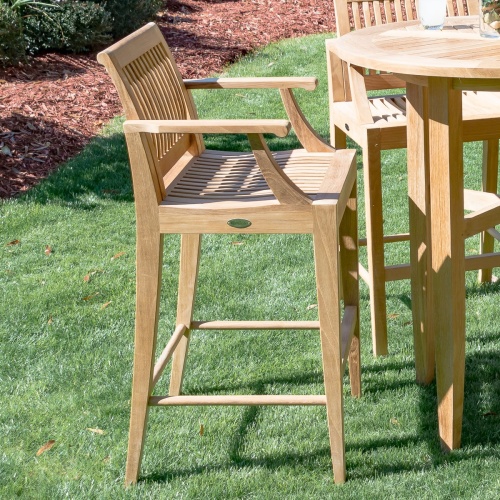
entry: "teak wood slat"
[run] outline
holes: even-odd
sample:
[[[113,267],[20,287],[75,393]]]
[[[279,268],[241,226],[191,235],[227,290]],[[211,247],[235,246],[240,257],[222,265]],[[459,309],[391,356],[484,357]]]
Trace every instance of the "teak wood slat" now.
[[[191,329],[210,330],[270,330],[275,329],[298,330],[309,330],[320,329],[319,321],[193,321],[191,324]]]
[[[151,23],[100,53],[97,58],[106,68],[116,86],[126,114],[124,127],[133,181],[137,231],[135,344],[129,439],[125,484],[136,483],[139,474],[149,407],[187,405],[326,405],[334,481],[340,483],[346,479],[343,400],[343,375],[348,362],[351,390],[354,396],[361,395],[359,326],[358,251],[355,153],[351,150],[335,150],[314,131],[303,114],[292,92],[293,87],[312,90],[318,85],[315,77],[281,78],[217,78],[183,81],[160,30]],[[313,241],[319,321],[202,321],[193,319],[201,249],[201,235],[207,233],[262,234],[311,234]],[[184,395],[182,389],[190,338],[198,330],[274,329],[311,330],[321,342],[325,395]],[[228,88],[273,88],[279,90],[288,120],[198,120],[190,89],[224,89]],[[179,282],[175,330],[155,363],[162,276],[163,240],[166,234],[181,234]],[[214,151],[205,149],[203,133],[229,134],[244,133],[248,136],[249,152]],[[290,151],[270,151],[262,134],[269,133],[282,137],[288,134],[292,126],[303,148]],[[165,396],[153,395],[153,389],[171,363],[169,393]]]
[[[322,395],[228,395],[212,396],[152,396],[149,401],[149,406],[213,406],[217,405],[232,406],[274,405],[281,405],[322,406],[327,405],[326,396]]]
[[[383,201],[382,194],[383,172],[382,151],[407,147],[407,101],[405,93],[369,96],[367,92],[400,89],[404,92],[409,77],[412,83],[427,86],[427,77],[419,76],[418,62],[424,45],[418,42],[432,38],[433,34],[417,27],[395,41],[389,32],[377,47],[352,47],[360,64],[349,64],[337,56],[330,48],[334,40],[326,40],[327,51],[331,144],[335,147],[346,147],[346,135],[360,145],[363,152],[368,267],[361,276],[369,285],[373,352],[376,356],[388,354],[386,294],[384,282],[409,277],[403,267],[390,269],[386,262],[384,245],[389,242],[383,228]],[[498,143],[500,136],[500,97],[486,92],[495,89],[495,81],[486,79],[467,79],[462,74],[453,81],[454,88],[463,90],[463,137],[465,141],[483,141],[483,190],[496,192],[498,175]],[[418,2],[407,0],[378,1],[372,0],[334,0],[338,39],[354,30],[363,39],[364,28],[382,32],[391,23],[418,20]],[[435,48],[434,56],[444,55],[435,71],[440,74],[448,67],[450,72],[460,65],[461,54],[467,54],[473,45],[481,44],[480,36],[471,29],[464,36],[464,30],[445,29],[441,32],[442,46]],[[447,7],[449,16],[478,15],[478,0],[448,0]],[[396,42],[401,52],[390,57],[390,69],[382,64],[376,68],[370,67],[370,56],[374,52],[390,49]],[[481,233],[481,252],[493,252],[493,238],[488,232]],[[483,42],[480,53],[484,57],[492,57],[499,52],[496,43],[486,47]],[[407,67],[409,57],[415,66],[415,75],[397,75],[399,68]],[[492,280],[491,269],[480,269],[480,281]],[[478,22],[472,18],[464,18],[464,24],[474,25]],[[422,60],[422,68],[427,68],[427,60]]]

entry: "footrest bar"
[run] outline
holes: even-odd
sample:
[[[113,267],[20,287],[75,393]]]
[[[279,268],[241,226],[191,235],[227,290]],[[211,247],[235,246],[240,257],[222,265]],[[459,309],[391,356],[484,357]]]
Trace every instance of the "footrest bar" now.
[[[319,321],[192,321],[190,327],[192,329],[237,330],[261,330],[284,329],[306,330],[319,329]]]
[[[385,278],[386,282],[407,279],[411,279],[411,269],[410,264],[400,264],[396,265],[386,266],[385,271]]]
[[[237,406],[266,405],[312,405],[317,406],[326,405],[326,395],[224,395],[202,396],[193,395],[193,396],[186,395],[184,396],[153,396],[149,398],[149,406],[209,406],[214,405]]]
[[[410,236],[409,233],[399,233],[401,234],[387,235],[383,236],[383,242],[386,243],[391,243],[398,242],[409,241]],[[358,242],[359,247],[360,246],[367,246],[367,238],[360,238]]]
[[[490,269],[500,266],[500,253],[484,253],[486,254],[470,255],[465,257],[465,270],[468,271],[482,269]]]
[[[154,367],[153,378],[153,388],[159,379],[164,369],[168,363],[175,349],[183,336],[187,330],[187,325],[179,324],[176,328],[172,336],[164,350],[158,359]]]

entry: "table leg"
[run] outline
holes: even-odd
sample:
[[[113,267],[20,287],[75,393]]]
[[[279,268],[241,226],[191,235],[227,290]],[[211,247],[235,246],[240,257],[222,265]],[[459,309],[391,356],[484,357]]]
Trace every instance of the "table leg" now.
[[[436,341],[436,374],[438,405],[439,432],[443,449],[448,450],[460,447],[463,407],[465,356],[465,251],[463,233],[463,161],[462,120],[462,96],[460,91],[451,89],[451,79],[429,77],[429,156],[430,178],[431,242],[432,272],[431,277],[434,315],[428,319],[433,321]]]
[[[423,87],[407,83],[407,151],[410,233],[411,286],[416,377],[417,383],[430,383],[434,377],[434,356],[433,308],[430,277],[431,261],[430,234],[430,224],[426,221],[430,218],[429,195],[429,178],[427,104],[427,91]]]

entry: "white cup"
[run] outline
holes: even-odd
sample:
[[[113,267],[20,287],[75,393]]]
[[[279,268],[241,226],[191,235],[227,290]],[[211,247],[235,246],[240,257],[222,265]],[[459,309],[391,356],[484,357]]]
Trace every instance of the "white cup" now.
[[[418,12],[421,23],[425,29],[434,30],[440,30],[443,26],[446,13],[446,0],[418,0]]]

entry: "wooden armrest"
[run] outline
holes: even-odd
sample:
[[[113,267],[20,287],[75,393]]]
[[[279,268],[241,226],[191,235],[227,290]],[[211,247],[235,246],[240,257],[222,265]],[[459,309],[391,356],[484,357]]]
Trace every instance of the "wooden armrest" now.
[[[300,110],[298,105],[292,93],[292,88],[299,88],[307,90],[314,90],[318,82],[315,77],[245,77],[241,78],[210,78],[194,80],[184,80],[187,90],[198,89],[248,89],[252,88],[256,89],[273,88],[279,89],[289,119],[295,131],[300,142],[308,151],[325,152],[330,152],[334,150],[320,138],[312,128]],[[260,132],[266,133],[265,129]]]
[[[262,134],[248,134],[248,138],[256,161],[269,187],[280,204],[289,205],[306,205],[311,204],[311,199],[297,186],[290,179],[276,161],[264,140]]]
[[[316,77],[243,77],[239,78],[216,78],[194,79],[183,80],[187,89],[226,89],[276,88],[280,89],[291,88],[300,88],[311,91],[317,87],[318,81]]]
[[[187,90],[198,89],[254,89],[275,88],[279,89],[286,111],[299,140],[303,146],[307,151],[324,152],[330,152],[334,149],[324,142],[312,128],[300,109],[292,93],[291,89],[298,88],[309,90],[314,90],[318,83],[317,78],[313,77],[244,77],[240,78],[210,78],[194,80],[184,80]],[[261,132],[265,133],[264,129]]]
[[[162,133],[236,133],[244,134],[253,133],[258,133],[262,134],[266,133],[273,134],[279,137],[285,137],[290,130],[291,126],[290,121],[279,119],[230,119],[226,120],[127,120],[124,124],[124,129],[126,133],[135,133],[144,132],[157,134]]]

